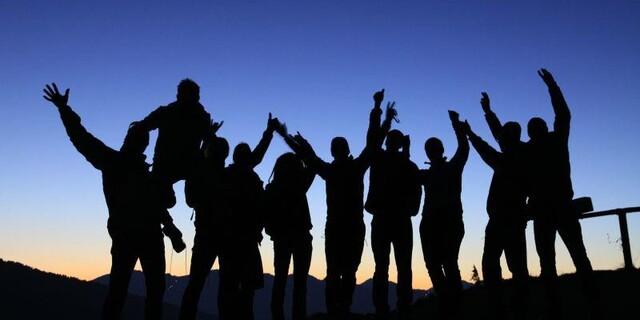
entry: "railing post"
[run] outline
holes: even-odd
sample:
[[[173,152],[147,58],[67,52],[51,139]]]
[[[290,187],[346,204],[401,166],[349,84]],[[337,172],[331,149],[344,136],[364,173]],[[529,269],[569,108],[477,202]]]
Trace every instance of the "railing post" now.
[[[629,237],[627,220],[626,216],[626,212],[621,212],[617,214],[618,216],[620,228],[622,247],[624,257],[625,269],[630,270],[634,268],[631,253],[630,242]]]

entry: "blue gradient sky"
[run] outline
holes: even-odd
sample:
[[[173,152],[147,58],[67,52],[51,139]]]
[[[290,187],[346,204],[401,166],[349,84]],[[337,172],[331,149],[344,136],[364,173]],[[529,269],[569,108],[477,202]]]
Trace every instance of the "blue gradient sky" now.
[[[265,125],[269,110],[286,122],[291,129],[302,131],[323,158],[329,159],[329,141],[336,134],[348,137],[353,152],[362,148],[373,91],[386,87],[387,98],[396,100],[401,122],[397,127],[412,135],[412,159],[422,167],[425,157],[421,144],[430,136],[441,137],[450,156],[456,145],[445,110],[455,107],[483,137],[490,137],[478,102],[481,90],[490,92],[495,111],[505,120],[527,121],[533,115],[552,120],[552,111],[546,89],[534,71],[541,66],[553,71],[574,113],[570,144],[576,195],[592,195],[596,209],[639,205],[640,167],[637,163],[640,109],[640,1],[573,1],[526,4],[503,1],[480,2],[404,1],[219,1],[154,2],[111,1],[103,3],[80,1],[0,1],[0,91],[3,97],[0,106],[0,222],[0,258],[20,261],[43,269],[89,279],[108,272],[110,242],[105,228],[107,214],[98,173],[78,154],[67,139],[55,109],[41,98],[41,88],[49,81],[71,89],[71,102],[90,131],[112,147],[119,147],[128,124],[174,98],[176,83],[189,76],[202,86],[202,101],[215,119],[226,121],[221,133],[233,144],[245,141],[255,146]],[[472,150],[464,175],[463,199],[466,234],[459,257],[464,279],[469,279],[473,264],[480,266],[486,213],[484,209],[491,171]],[[588,220],[582,224],[589,253],[596,268],[613,268],[623,265],[616,241],[619,236],[616,217]],[[324,278],[323,230],[325,210],[324,183],[318,178],[309,193],[313,221],[314,251],[311,274]],[[417,287],[430,287],[416,233],[414,245],[414,282]],[[171,211],[190,245],[194,234],[189,209],[181,203]],[[257,173],[266,181],[277,156],[288,149],[277,137]],[[635,263],[640,264],[640,215],[629,217]],[[373,258],[367,241],[358,277],[361,282],[373,274]],[[565,248],[558,242],[559,269],[565,273],[574,271]],[[185,274],[185,255],[172,255],[171,273]],[[539,269],[529,225],[529,266],[534,275]],[[266,271],[272,271],[271,241],[265,240],[262,249]],[[182,202],[182,183],[175,186]]]

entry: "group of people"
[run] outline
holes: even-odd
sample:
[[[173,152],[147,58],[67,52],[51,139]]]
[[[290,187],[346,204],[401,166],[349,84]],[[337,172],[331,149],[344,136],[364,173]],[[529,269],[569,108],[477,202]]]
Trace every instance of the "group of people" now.
[[[46,85],[44,98],[56,105],[72,144],[94,167],[102,172],[104,194],[109,211],[108,230],[112,240],[112,262],[109,287],[103,310],[103,319],[119,319],[126,296],[132,270],[139,258],[144,273],[147,292],[145,319],[161,319],[165,283],[165,266],[163,234],[170,238],[174,251],[185,250],[181,232],[176,228],[168,211],[177,202],[172,184],[184,179],[186,204],[195,210],[195,234],[189,281],[182,300],[180,320],[195,319],[201,292],[215,260],[219,259],[220,279],[217,303],[220,319],[253,319],[253,299],[255,290],[263,287],[263,268],[259,248],[264,230],[273,242],[275,279],[272,290],[271,310],[273,320],[284,319],[284,299],[289,266],[293,259],[293,319],[304,319],[306,315],[306,286],[312,251],[311,221],[307,193],[317,174],[325,181],[327,211],[325,228],[326,282],[326,310],[332,319],[348,318],[365,240],[364,209],[372,214],[371,242],[375,263],[373,302],[378,317],[385,320],[390,314],[388,299],[390,252],[393,247],[397,270],[397,312],[400,319],[408,317],[413,300],[411,258],[413,246],[412,216],[416,216],[423,201],[422,218],[419,229],[424,258],[443,318],[456,318],[463,287],[457,260],[464,232],[461,196],[463,171],[471,145],[494,172],[487,201],[489,220],[486,228],[482,268],[494,319],[505,318],[500,257],[504,251],[516,288],[512,301],[514,314],[521,319],[526,312],[528,272],[527,268],[525,230],[528,218],[533,218],[535,238],[550,314],[559,315],[554,244],[557,231],[565,243],[593,302],[597,299],[592,277],[592,268],[584,246],[578,216],[573,207],[568,144],[571,112],[551,73],[542,68],[537,72],[548,87],[555,116],[552,132],[542,118],[531,118],[527,127],[529,142],[521,141],[521,126],[515,122],[502,123],[491,108],[489,96],[482,92],[481,106],[498,148],[494,148],[475,134],[468,122],[460,120],[457,112],[448,111],[457,140],[457,148],[451,159],[446,159],[443,144],[437,137],[427,138],[424,147],[430,168],[420,169],[410,158],[410,138],[391,126],[398,113],[393,102],[387,104],[383,119],[384,89],[373,94],[374,105],[370,112],[365,148],[353,156],[345,137],[335,137],[331,142],[331,161],[321,159],[300,132],[292,136],[281,121],[270,114],[261,141],[253,148],[242,142],[233,149],[232,164],[225,165],[231,149],[226,139],[217,134],[224,122],[214,122],[200,102],[199,86],[189,78],[179,82],[176,102],[158,108],[141,121],[131,123],[119,151],[108,147],[84,128],[79,117],[68,105],[69,88],[62,94],[55,84]],[[293,150],[278,156],[266,187],[254,169],[260,164],[268,149],[275,132]],[[158,131],[152,166],[146,164],[144,152],[149,143],[150,130]],[[364,178],[368,169],[370,179],[365,202]]]

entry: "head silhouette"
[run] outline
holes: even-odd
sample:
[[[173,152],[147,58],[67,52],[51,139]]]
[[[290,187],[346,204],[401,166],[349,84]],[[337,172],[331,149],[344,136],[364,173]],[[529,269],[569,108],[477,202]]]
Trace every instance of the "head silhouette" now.
[[[179,101],[188,104],[198,103],[200,99],[200,89],[197,83],[190,79],[186,78],[181,81],[178,86],[176,99]]]
[[[517,122],[509,121],[504,124],[501,134],[501,139],[504,145],[508,147],[514,146],[520,142],[521,136],[521,126]]]
[[[280,183],[291,183],[295,182],[299,178],[302,173],[304,166],[300,158],[294,153],[289,152],[281,155],[276,161],[273,171],[273,181]]]
[[[134,122],[135,123],[131,123],[128,130],[122,145],[120,151],[131,154],[143,154],[149,143],[149,132]]]
[[[347,140],[343,137],[336,137],[332,139],[331,144],[331,153],[335,160],[343,160],[349,157],[350,153],[349,145],[348,144]]]
[[[403,133],[399,130],[395,129],[388,132],[385,142],[386,150],[389,151],[395,152],[399,151],[402,146],[404,137]]]
[[[440,139],[434,137],[430,137],[432,138],[427,139],[424,146],[426,155],[431,163],[438,162],[445,160],[444,155],[444,147]]]
[[[538,117],[533,117],[535,118],[530,119],[528,123],[528,133],[530,140],[534,141],[544,137],[549,131],[546,123],[543,119]]]
[[[216,163],[220,163],[220,162],[224,163],[229,154],[229,145],[226,139],[219,137],[212,137],[209,141],[207,146],[204,151],[204,155],[206,160],[210,162]]]
[[[251,150],[250,146],[246,143],[239,143],[235,148],[233,154],[233,160],[234,164],[242,166],[245,166],[249,165],[250,160],[251,156]]]

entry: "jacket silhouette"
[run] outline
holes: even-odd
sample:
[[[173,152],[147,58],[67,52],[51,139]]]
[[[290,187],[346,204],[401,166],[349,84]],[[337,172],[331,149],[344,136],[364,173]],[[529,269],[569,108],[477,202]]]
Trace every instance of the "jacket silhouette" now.
[[[255,172],[254,168],[261,163],[272,139],[275,128],[278,124],[278,120],[273,118],[269,115],[268,125],[258,145],[252,151],[247,143],[237,144],[233,154],[233,163],[227,167],[225,172],[227,181],[227,198],[229,209],[223,219],[223,228],[222,233],[223,243],[220,264],[221,279],[219,295],[220,319],[254,319],[253,308],[254,291],[263,287],[263,268],[260,253],[258,246],[262,240],[262,231],[264,227],[264,214],[263,203],[264,195],[263,182]]]
[[[408,150],[400,151],[408,139],[398,130],[388,131],[392,120],[396,114],[393,103],[387,105],[386,119],[379,129],[372,156],[368,196],[365,203],[365,209],[373,215],[371,226],[371,244],[374,255],[375,264],[373,295],[373,300],[377,316],[381,318],[389,317],[388,292],[388,275],[390,250],[393,243],[394,253],[398,273],[397,294],[397,308],[401,317],[406,317],[413,299],[411,261],[413,242],[411,217],[417,215],[421,194],[421,189],[417,178],[418,168],[408,157]],[[381,143],[386,136],[386,149],[382,150]]]
[[[503,126],[497,116],[490,108],[490,102],[487,93],[482,93],[481,103],[485,112],[485,117],[493,135],[500,146],[500,151],[496,150],[474,133],[466,123],[466,131],[471,143],[486,164],[494,170],[487,201],[487,212],[489,216],[489,220],[485,230],[485,240],[482,261],[483,278],[487,286],[491,311],[495,319],[505,318],[505,311],[502,305],[503,296],[501,282],[502,278],[500,262],[500,257],[504,251],[509,269],[516,284],[513,300],[514,308],[517,318],[525,317],[525,306],[526,302],[528,273],[526,251],[526,239],[525,232],[527,221],[526,215],[527,183],[526,163],[527,159],[525,145],[520,139],[521,129],[517,122],[508,122]]]
[[[374,95],[375,107],[371,110],[367,138],[367,145],[356,158],[350,155],[349,145],[346,139],[342,137],[335,137],[331,143],[331,152],[334,160],[329,163],[318,157],[309,143],[300,135],[293,137],[284,133],[283,137],[287,143],[326,183],[326,197],[327,213],[325,229],[325,252],[327,268],[325,297],[327,312],[331,318],[346,318],[349,314],[356,282],[356,273],[360,263],[364,244],[365,228],[363,217],[364,176],[370,165],[372,148],[379,130],[380,118],[382,111],[377,102],[383,99],[384,89]]]
[[[555,244],[556,232],[559,233],[568,250],[576,268],[576,272],[582,279],[592,312],[598,313],[597,306],[598,293],[592,278],[592,267],[586,252],[583,239],[578,215],[573,211],[571,203],[573,196],[568,141],[569,137],[571,116],[569,108],[559,87],[551,74],[546,69],[542,69],[537,72],[548,87],[555,116],[554,130],[549,132],[546,123],[540,118],[532,118],[528,124],[528,132],[530,139],[527,143],[530,173],[531,192],[528,204],[534,216],[534,232],[537,251],[540,259],[541,271],[541,277],[546,285],[550,313],[554,316],[560,316],[560,309],[557,294],[557,272],[555,258]]]
[[[162,106],[153,111],[138,124],[147,130],[158,129],[158,137],[155,145],[152,170],[155,176],[165,187],[166,207],[172,207],[175,203],[175,195],[172,190],[173,183],[187,178],[192,174],[192,170],[200,155],[201,144],[207,136],[211,123],[211,118],[199,101],[199,86],[190,79],[183,79],[178,86],[177,101],[166,106]]]
[[[455,314],[457,310],[457,304],[462,289],[462,285],[458,262],[459,249],[464,235],[464,226],[462,218],[463,211],[461,202],[462,180],[462,175],[469,153],[469,146],[462,123],[455,112],[449,111],[450,118],[457,138],[458,146],[454,155],[449,162],[443,155],[444,149],[441,141],[437,138],[429,138],[425,144],[425,150],[431,164],[429,169],[421,170],[419,174],[420,181],[424,188],[425,194],[420,231],[424,260],[435,291],[441,305],[441,311],[445,314]]]
[[[119,151],[112,149],[88,132],[81,123],[81,118],[67,105],[69,89],[64,95],[60,94],[56,84],[45,88],[45,98],[56,105],[66,131],[73,145],[87,160],[92,166],[101,171],[103,188],[109,214],[107,226],[112,242],[111,252],[112,262],[107,296],[104,303],[102,315],[102,319],[120,319],[122,310],[127,294],[130,277],[136,263],[139,258],[144,274],[147,291],[145,309],[145,319],[161,319],[165,284],[164,274],[165,270],[163,230],[160,224],[165,224],[165,231],[176,236],[181,236],[168,213],[160,204],[158,187],[152,179],[143,152],[148,144],[148,132],[133,123],[129,129],[122,146]]]
[[[213,131],[211,136],[204,141],[202,149],[202,155],[197,162],[192,176],[185,181],[185,192],[187,204],[195,210],[195,236],[188,283],[183,296],[180,313],[180,320],[196,319],[198,302],[206,280],[216,259],[220,257],[224,241],[223,234],[225,228],[224,217],[229,215],[229,186],[225,161],[229,153],[229,145],[225,138],[217,137]],[[219,302],[219,309],[224,308]]]
[[[274,279],[271,304],[272,319],[277,320],[284,319],[284,312],[283,308],[286,284],[290,261],[293,259],[293,272],[294,276],[293,293],[292,320],[306,319],[306,287],[312,252],[312,238],[310,231],[312,227],[309,208],[306,193],[314,180],[315,172],[304,165],[301,159],[293,153],[286,153],[277,158],[273,171],[273,179],[265,189],[265,203],[266,221],[265,230],[273,242],[274,252]]]

